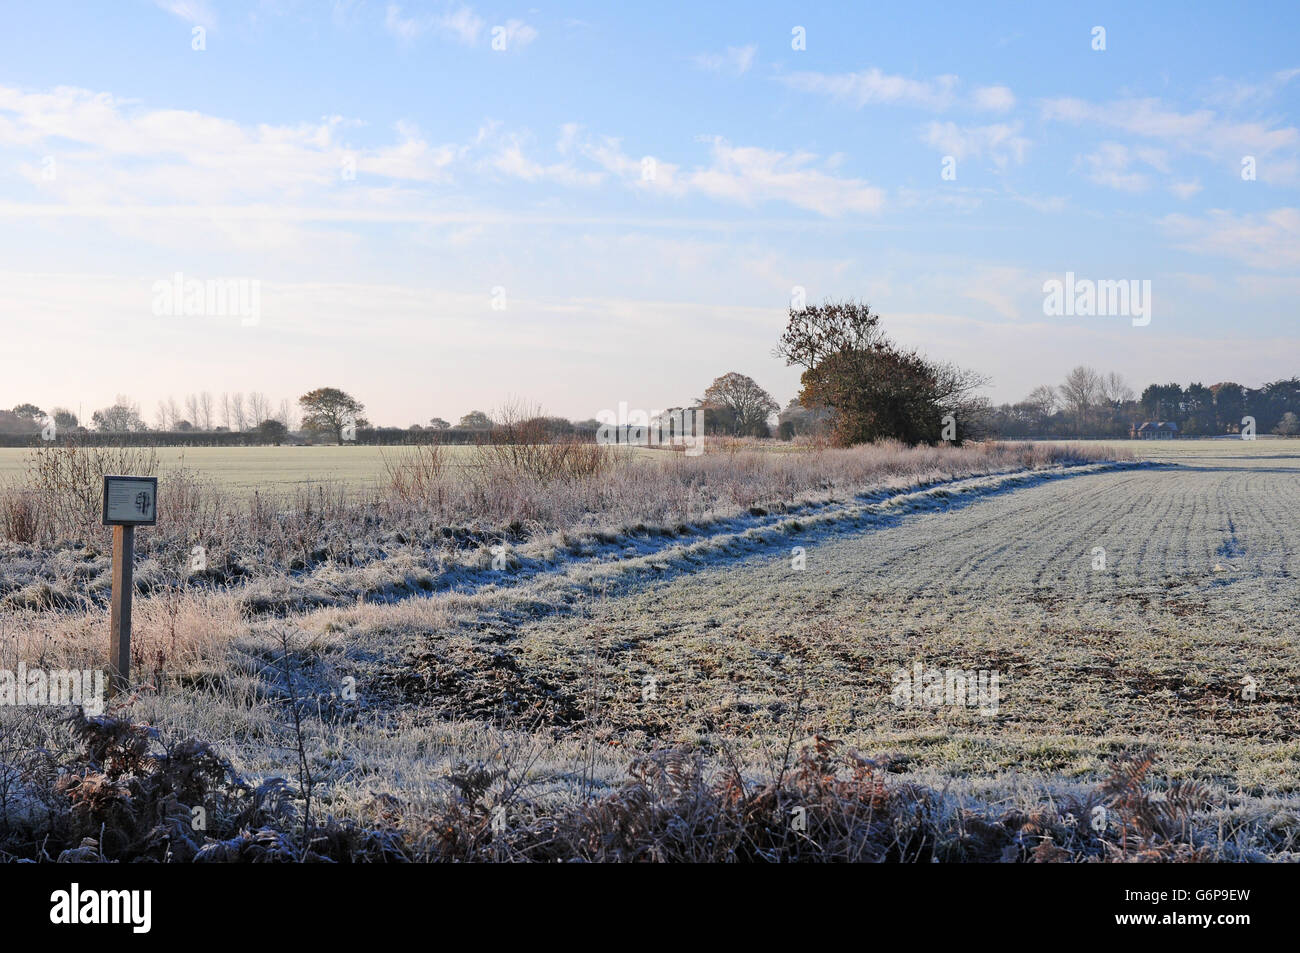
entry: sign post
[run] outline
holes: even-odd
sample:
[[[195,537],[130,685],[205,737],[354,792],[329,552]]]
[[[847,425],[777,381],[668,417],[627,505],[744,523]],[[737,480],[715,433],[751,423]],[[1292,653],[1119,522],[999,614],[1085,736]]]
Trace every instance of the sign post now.
[[[113,527],[112,597],[110,613],[109,682],[110,694],[127,690],[130,683],[130,644],[134,557],[134,530],[136,525],[155,525],[157,518],[157,477],[115,476],[104,475],[103,524]]]

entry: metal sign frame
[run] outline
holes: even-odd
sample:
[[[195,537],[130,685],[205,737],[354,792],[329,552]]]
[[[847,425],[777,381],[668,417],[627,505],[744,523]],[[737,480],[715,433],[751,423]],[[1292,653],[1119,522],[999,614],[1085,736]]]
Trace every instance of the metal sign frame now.
[[[158,504],[158,498],[157,477],[110,475],[105,475],[103,486],[102,513],[102,521],[104,526],[152,526],[157,524]],[[108,511],[109,487],[113,481],[151,484],[153,504],[151,517],[147,519],[110,519]]]

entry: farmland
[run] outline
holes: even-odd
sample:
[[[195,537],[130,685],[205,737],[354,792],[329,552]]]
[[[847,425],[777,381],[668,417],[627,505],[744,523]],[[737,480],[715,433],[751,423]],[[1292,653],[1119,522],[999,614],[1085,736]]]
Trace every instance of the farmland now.
[[[140,687],[128,713],[172,738],[193,736],[219,747],[245,777],[293,776],[296,740],[285,718],[289,687],[309,700],[305,731],[319,810],[366,824],[378,796],[400,805],[404,840],[447,808],[457,772],[485,771],[472,812],[507,802],[520,819],[576,809],[594,797],[616,797],[631,762],[673,751],[759,779],[779,776],[799,738],[835,739],[831,751],[860,750],[898,779],[944,791],[940,817],[957,824],[963,810],[1034,809],[1043,802],[1086,804],[1122,755],[1149,750],[1157,784],[1193,784],[1210,805],[1199,817],[1216,856],[1290,856],[1300,841],[1297,623],[1299,444],[1271,439],[1126,446],[1155,462],[1011,468],[958,451],[927,458],[924,471],[789,500],[716,511],[682,533],[644,526],[517,539],[498,569],[487,546],[437,551],[385,535],[366,556],[363,522],[350,531],[347,552],[289,573],[264,568],[218,587],[169,583],[159,548],[142,564],[136,638]],[[58,556],[48,580],[20,591],[65,589],[57,602],[10,601],[0,623],[7,658],[90,664],[100,649],[104,558]],[[966,704],[898,703],[897,679],[920,665],[929,670],[995,673],[1000,693],[991,712]],[[773,466],[751,452],[701,459],[712,478]],[[806,458],[841,472],[867,450]],[[490,838],[440,850],[485,850]]]
[[[158,448],[160,473],[187,468],[234,492],[281,492],[324,483],[336,483],[359,489],[371,486],[384,475],[384,457],[399,459],[407,451],[401,447],[351,446],[267,446],[228,448],[212,447]],[[1254,443],[1218,440],[1182,441],[1098,441],[1098,445],[1134,453],[1141,459],[1174,462],[1228,453],[1235,455],[1263,452],[1248,449],[1287,445],[1267,438]],[[31,451],[23,448],[0,448],[0,481],[21,478],[27,470]],[[444,448],[453,460],[465,460],[471,449],[464,445]]]
[[[402,448],[364,446],[230,447],[158,448],[160,473],[189,468],[217,484],[236,492],[282,492],[305,486],[324,483],[339,483],[358,488],[373,484],[384,473],[383,454],[400,455]],[[0,448],[0,479],[22,477],[31,451],[19,448]],[[454,455],[467,449],[451,447],[447,451]]]

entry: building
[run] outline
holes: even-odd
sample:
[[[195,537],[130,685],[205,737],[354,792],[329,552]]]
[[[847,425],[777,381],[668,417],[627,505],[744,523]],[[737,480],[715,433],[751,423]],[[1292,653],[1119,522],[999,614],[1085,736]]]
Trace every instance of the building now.
[[[1130,439],[1173,439],[1179,436],[1178,426],[1175,422],[1155,421],[1146,421],[1139,426],[1135,422],[1130,429]]]

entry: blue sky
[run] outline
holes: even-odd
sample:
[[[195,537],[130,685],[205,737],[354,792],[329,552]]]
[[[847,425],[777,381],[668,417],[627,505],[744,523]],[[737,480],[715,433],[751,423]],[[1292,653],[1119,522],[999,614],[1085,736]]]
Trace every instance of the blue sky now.
[[[812,299],[852,296],[868,300],[900,341],[988,373],[993,400],[1014,400],[1083,362],[1124,374],[1137,388],[1153,380],[1255,383],[1300,372],[1295,326],[1300,289],[1300,7],[1294,4],[1097,4],[869,5],[751,4],[623,9],[579,3],[548,7],[431,3],[129,1],[10,5],[0,35],[0,309],[10,347],[0,402],[97,408],[126,392],[151,411],[169,393],[263,391],[277,402],[327,383],[353,391],[378,422],[404,424],[494,407],[513,395],[579,419],[620,403],[652,409],[688,401],[726,370],[750,374],[784,403],[797,391],[797,373],[771,356],[795,286]],[[1046,317],[1042,283],[1070,271],[1083,278],[1150,280],[1153,315],[1143,328],[1122,317]],[[260,318],[155,315],[151,287],[179,272],[196,280],[240,278],[260,283]]]

